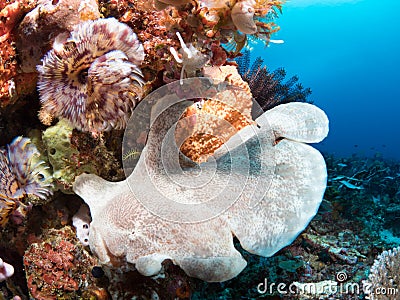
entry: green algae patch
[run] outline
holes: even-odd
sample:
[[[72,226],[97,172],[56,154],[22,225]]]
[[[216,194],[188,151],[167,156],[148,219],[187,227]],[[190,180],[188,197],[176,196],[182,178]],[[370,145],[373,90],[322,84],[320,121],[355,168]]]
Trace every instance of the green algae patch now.
[[[72,186],[77,176],[83,173],[95,174],[111,180],[116,180],[120,178],[114,178],[116,174],[120,174],[122,170],[118,161],[115,157],[113,152],[107,149],[102,139],[93,137],[89,134],[74,130],[67,120],[61,119],[57,124],[45,130],[42,137],[43,143],[47,153],[49,163],[52,167],[54,180],[56,184],[56,188],[65,193],[72,193]]]

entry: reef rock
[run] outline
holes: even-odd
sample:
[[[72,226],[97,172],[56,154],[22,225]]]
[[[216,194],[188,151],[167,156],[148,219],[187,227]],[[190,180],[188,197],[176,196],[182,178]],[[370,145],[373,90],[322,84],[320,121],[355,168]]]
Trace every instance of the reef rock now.
[[[53,176],[55,183],[55,189],[58,189],[65,193],[72,193],[71,188],[76,176],[86,172],[97,174],[111,180],[115,180],[113,174],[118,178],[118,170],[120,170],[120,165],[112,152],[106,149],[105,144],[98,139],[95,139],[89,134],[73,130],[67,120],[61,119],[57,124],[46,129],[43,133],[43,143],[48,155],[48,159],[53,171]]]
[[[26,15],[18,26],[17,35],[17,47],[21,62],[20,67],[24,73],[36,72],[36,65],[39,64],[42,57],[49,49],[50,43],[59,40],[61,36],[74,29],[74,27],[82,22],[89,20],[94,20],[100,17],[97,1],[95,0],[76,1],[62,0],[57,1],[45,0],[38,0],[35,8]]]
[[[99,288],[95,285],[95,279],[91,274],[91,270],[96,264],[96,259],[91,256],[78,242],[74,236],[74,232],[71,227],[67,226],[61,229],[51,229],[45,230],[43,234],[38,240],[38,242],[33,243],[26,249],[23,260],[29,292],[33,299],[91,299]]]
[[[325,190],[327,174],[324,159],[318,151],[302,142],[318,142],[325,138],[328,132],[328,120],[324,112],[312,105],[303,103],[291,103],[278,106],[265,113],[256,120],[257,125],[249,125],[236,134],[210,157],[207,162],[184,168],[179,165],[179,148],[171,131],[188,105],[184,102],[168,107],[168,103],[177,103],[176,98],[168,94],[157,102],[167,105],[159,114],[151,126],[147,143],[135,168],[128,178],[121,182],[110,182],[91,174],[81,174],[75,181],[73,189],[90,207],[92,222],[90,226],[89,243],[91,249],[99,258],[100,262],[114,268],[131,269],[135,268],[143,275],[150,276],[160,272],[164,259],[170,259],[189,275],[210,282],[225,281],[238,275],[247,264],[233,244],[233,235],[237,237],[245,250],[263,256],[270,256],[293,241],[316,213]],[[179,89],[179,85],[168,87],[169,91]],[[182,91],[189,87],[181,86]]]

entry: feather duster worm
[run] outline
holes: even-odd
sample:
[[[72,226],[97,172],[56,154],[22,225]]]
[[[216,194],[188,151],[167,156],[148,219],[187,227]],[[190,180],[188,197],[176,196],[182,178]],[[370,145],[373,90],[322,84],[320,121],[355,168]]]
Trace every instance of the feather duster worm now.
[[[0,150],[0,180],[1,184],[0,189],[0,226],[4,226],[7,222],[10,216],[14,214],[20,217],[26,214],[28,206],[21,202],[22,198],[27,195],[31,195],[40,199],[47,199],[52,193],[52,185],[48,178],[42,172],[48,168],[43,161],[39,159],[40,154],[34,144],[31,143],[30,139],[21,137],[17,137],[8,145],[7,150]]]
[[[48,124],[53,117],[62,117],[68,120],[77,129],[94,133],[108,130],[112,128],[124,128],[130,113],[142,96],[143,76],[138,66],[144,59],[144,49],[131,28],[113,18],[85,22],[77,26],[65,43],[54,48],[45,55],[42,65],[36,66],[39,73],[38,88],[42,106],[40,116],[43,123]]]

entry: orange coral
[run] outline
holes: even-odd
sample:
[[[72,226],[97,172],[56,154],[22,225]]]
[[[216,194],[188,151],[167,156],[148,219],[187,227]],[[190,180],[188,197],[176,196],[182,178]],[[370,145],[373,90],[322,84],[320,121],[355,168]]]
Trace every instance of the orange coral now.
[[[172,8],[165,11],[152,11],[140,1],[135,1],[127,1],[129,5],[125,2],[118,5],[118,11],[121,16],[118,20],[129,25],[135,32],[143,45],[146,56],[142,66],[148,69],[143,71],[146,80],[153,80],[155,77],[158,71],[164,70],[166,63],[171,62],[171,55],[169,51],[169,47],[179,47],[179,42],[174,33],[169,30],[170,28],[178,23],[179,18],[173,17],[168,13],[171,11],[176,11]]]
[[[200,109],[195,106],[189,107],[183,116],[183,118],[191,117],[195,116],[195,124],[192,128],[192,133],[181,145],[180,150],[188,157],[194,161],[199,162],[205,161],[235,133],[246,126],[252,124],[251,114],[252,100],[252,96],[248,84],[242,80],[235,66],[224,66],[220,67],[205,67],[205,75],[213,78],[215,84],[222,83],[228,84],[227,88],[221,91],[210,100],[206,100]],[[187,133],[178,127],[177,134],[177,138]]]
[[[79,289],[81,287],[85,287],[85,290],[89,290],[93,287],[96,291],[97,289],[92,285],[93,279],[90,274],[91,268],[96,264],[96,260],[90,256],[77,241],[74,233],[69,226],[59,230],[51,229],[46,232],[46,241],[32,244],[26,251],[24,257],[24,263],[28,286],[31,296],[37,299],[59,299],[60,296],[66,297],[70,297],[74,299],[83,298]]]
[[[23,80],[17,74],[18,65],[17,63],[14,36],[12,35],[12,31],[21,17],[35,6],[37,1],[29,0],[20,0],[18,1],[1,2],[0,7],[0,87],[0,107],[5,107],[11,104],[14,104],[18,97],[34,90],[36,83],[34,78],[32,85],[32,80],[25,81],[25,77]]]
[[[16,75],[17,63],[15,57],[15,50],[10,41],[6,39],[6,41],[0,43],[0,106],[4,107],[11,103],[13,96],[15,92],[15,83],[12,78]]]
[[[25,13],[32,9],[36,4],[37,0],[19,0],[15,1],[6,1],[8,2],[7,6],[5,2],[0,3],[0,20],[1,18],[0,27],[0,44],[8,39],[11,32],[15,26],[17,22],[23,15]]]

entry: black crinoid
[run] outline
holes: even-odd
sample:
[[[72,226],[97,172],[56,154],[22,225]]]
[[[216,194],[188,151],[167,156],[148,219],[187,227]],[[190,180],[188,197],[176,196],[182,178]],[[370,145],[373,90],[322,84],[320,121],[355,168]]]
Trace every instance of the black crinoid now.
[[[263,64],[263,60],[261,57],[257,57],[250,68],[250,50],[245,50],[243,55],[235,59],[238,65],[238,70],[244,80],[248,83],[254,98],[264,111],[266,111],[280,104],[292,102],[303,102],[312,103],[312,101],[307,99],[312,92],[310,88],[304,88],[302,84],[298,82],[298,76],[294,76],[285,81],[286,73],[285,68],[279,68],[271,72]]]

